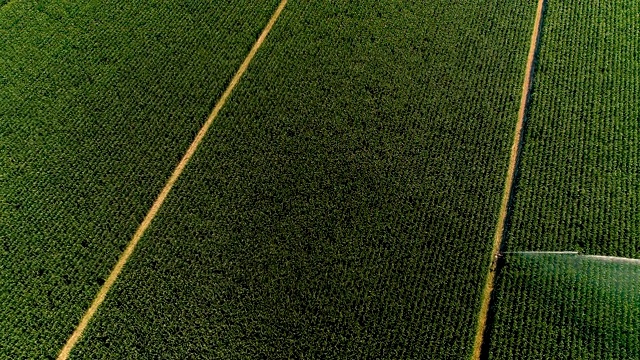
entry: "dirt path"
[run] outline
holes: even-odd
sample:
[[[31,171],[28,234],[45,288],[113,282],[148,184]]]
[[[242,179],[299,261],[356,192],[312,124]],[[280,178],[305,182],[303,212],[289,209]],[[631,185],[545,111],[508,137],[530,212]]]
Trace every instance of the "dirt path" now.
[[[155,217],[170,191],[201,143],[207,132],[234,89],[247,69],[250,63],[280,15],[288,0],[282,0],[259,37],[244,60],[204,124],[180,161],[152,206],[130,241],[90,306],[60,352],[57,360],[67,360],[71,351],[83,334],[89,322],[105,299],[107,294],[115,282],[133,252],[139,241]]]
[[[524,77],[521,100],[509,162],[505,183],[503,196],[498,218],[491,257],[491,263],[482,295],[480,312],[479,313],[473,352],[473,360],[480,360],[491,296],[494,285],[498,253],[502,245],[504,234],[504,228],[506,220],[508,204],[512,196],[513,186],[516,166],[521,147],[522,133],[526,108],[528,102],[531,84],[533,64],[538,44],[540,27],[545,0],[538,0],[536,16],[531,39]]]

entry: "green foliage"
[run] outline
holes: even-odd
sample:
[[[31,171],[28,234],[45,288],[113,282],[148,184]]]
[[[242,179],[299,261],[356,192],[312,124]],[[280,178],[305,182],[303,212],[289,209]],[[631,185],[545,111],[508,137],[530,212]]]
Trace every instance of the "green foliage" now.
[[[0,359],[35,359],[55,356],[89,304],[174,167],[267,21],[278,1],[227,1],[215,3],[208,1],[14,1],[0,8]]]
[[[617,0],[594,4],[586,1],[548,0],[522,154],[519,183],[516,190],[512,225],[506,243],[509,250],[582,250],[586,253],[640,258],[640,109],[640,62],[639,23],[640,3],[632,0]]]
[[[519,255],[511,254],[506,257],[506,264],[501,274],[496,291],[498,295],[492,333],[490,337],[490,359],[592,359],[596,360],[617,359],[640,359],[640,264],[608,261],[573,255]]]
[[[536,5],[530,1],[369,1],[290,1],[278,23],[147,233],[74,354],[79,358],[408,358],[461,359],[470,356],[482,291],[518,107],[524,64]]]
[[[507,250],[578,250],[591,254],[640,258],[640,121],[640,63],[638,43],[640,2],[628,0],[618,0],[596,3],[574,0],[548,0],[522,153],[519,181],[515,194],[512,220],[506,242]],[[640,289],[637,281],[640,271],[636,266],[601,263],[567,257],[518,257],[510,255],[497,285],[494,328],[489,337],[491,359],[640,359]]]

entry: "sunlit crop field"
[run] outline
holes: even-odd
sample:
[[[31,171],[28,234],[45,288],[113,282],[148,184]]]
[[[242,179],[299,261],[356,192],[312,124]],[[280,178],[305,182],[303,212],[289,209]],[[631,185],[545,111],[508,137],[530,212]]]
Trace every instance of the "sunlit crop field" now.
[[[564,1],[548,0],[533,89],[510,228],[505,244],[509,251],[536,250],[580,251],[587,254],[640,258],[640,102],[640,65],[638,33],[640,29],[640,5],[635,1],[619,0],[600,3],[585,1]],[[640,357],[638,316],[640,312],[638,281],[640,265],[604,262],[572,257],[539,255],[526,258],[508,254],[496,291],[494,330],[489,337],[491,359],[636,359]]]
[[[640,273],[640,260],[634,262],[624,261],[616,258],[604,260],[582,256],[570,255],[529,254],[525,255],[510,254],[505,257],[505,266],[499,279],[499,286],[496,290],[497,297],[489,348],[489,359],[636,359],[640,357],[640,284],[638,280]]]
[[[492,250],[514,137],[537,2],[530,0],[397,1],[391,0],[335,1],[188,1],[0,0],[0,359],[55,359],[80,327],[84,330],[69,352],[72,359],[308,358],[471,359],[483,293],[493,263]],[[636,33],[638,6],[624,0],[603,4],[549,0],[545,9],[522,148],[504,245],[507,250],[578,250],[596,254],[637,257],[638,211],[637,207],[638,65]],[[539,328],[550,312],[577,310],[564,303],[571,288],[591,320],[604,316],[602,334],[620,323],[607,317],[624,307],[626,317],[637,313],[637,287],[630,286],[623,301],[585,295],[605,288],[618,269],[530,261],[526,257],[508,255],[501,259],[483,355],[498,359],[535,358],[554,337]],[[594,345],[604,359],[633,358],[638,343],[619,341],[614,354],[604,345]],[[537,308],[532,301],[553,290],[553,307]],[[584,355],[593,344],[572,339],[565,341]],[[202,139],[197,136],[216,107],[215,120]],[[583,268],[596,277],[593,284],[580,274]],[[539,318],[527,318],[532,306]],[[90,313],[86,329],[78,325]]]

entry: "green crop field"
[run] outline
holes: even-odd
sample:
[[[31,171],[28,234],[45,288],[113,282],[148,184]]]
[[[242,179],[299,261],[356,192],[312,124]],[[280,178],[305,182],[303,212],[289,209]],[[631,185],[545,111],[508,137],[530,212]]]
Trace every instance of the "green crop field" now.
[[[0,359],[66,359],[65,342],[73,359],[279,359],[284,358],[471,359],[482,314],[483,292],[497,273],[481,359],[639,359],[639,265],[576,255],[505,254],[494,263],[491,255],[514,137],[537,4],[535,0],[398,1],[394,0],[263,1],[63,0],[0,0]],[[590,254],[640,258],[639,158],[640,108],[639,5],[629,0],[601,2],[547,0],[533,79],[514,191],[506,221],[505,251],[578,250]],[[221,110],[203,138],[196,136],[215,107]],[[192,158],[182,158],[195,137],[198,146]],[[87,330],[77,324],[89,313]]]
[[[525,255],[507,254],[505,258],[505,263],[496,292],[498,296],[490,341],[490,359],[594,359],[627,359],[640,359],[640,260],[629,262],[596,259],[582,256],[531,254]]]
[[[154,1],[23,1],[15,0],[0,8],[0,281],[0,359],[33,359],[56,355],[86,309],[165,181],[267,21],[277,2],[228,1],[215,4],[198,1],[176,2]]]
[[[640,44],[638,40],[640,3],[630,0],[615,0],[595,5],[588,1],[569,1],[549,0],[547,5],[521,160],[520,177],[516,192],[511,226],[506,242],[506,250],[578,250],[593,254],[640,258],[640,117]]]
[[[640,258],[640,102],[640,44],[638,40],[640,5],[637,1],[618,0],[601,3],[548,0],[528,118],[510,227],[505,243],[506,250],[580,251],[589,254]],[[621,265],[564,256],[521,258],[508,255],[498,280],[489,349],[491,359],[639,359],[640,291],[638,285],[639,265]]]
[[[535,4],[522,2],[403,3],[373,0],[359,3],[291,1],[262,49],[142,242],[76,351],[77,357],[186,358],[413,358],[459,359],[471,356],[477,312],[488,261],[518,103]]]

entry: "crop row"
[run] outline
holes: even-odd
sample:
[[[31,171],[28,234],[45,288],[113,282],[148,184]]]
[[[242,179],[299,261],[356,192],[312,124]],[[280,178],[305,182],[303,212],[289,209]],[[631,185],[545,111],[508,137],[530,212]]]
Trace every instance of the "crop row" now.
[[[547,6],[521,160],[520,177],[516,191],[511,229],[506,242],[510,250],[580,250],[594,254],[640,257],[640,122],[640,102],[640,58],[636,34],[640,26],[637,20],[640,5],[633,1],[618,0],[596,5],[583,1],[550,1]]]

